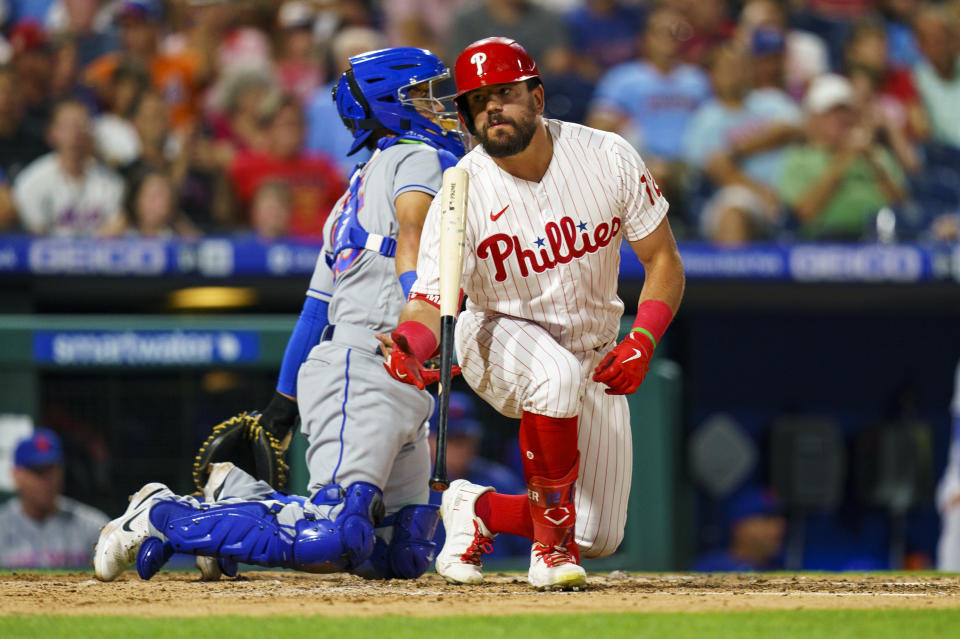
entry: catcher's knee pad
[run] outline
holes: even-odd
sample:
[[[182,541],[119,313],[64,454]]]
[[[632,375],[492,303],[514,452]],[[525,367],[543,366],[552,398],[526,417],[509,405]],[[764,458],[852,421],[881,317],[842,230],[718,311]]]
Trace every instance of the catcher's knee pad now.
[[[409,505],[396,512],[393,537],[388,547],[388,560],[394,576],[398,578],[411,579],[420,577],[429,567],[436,554],[436,543],[432,541],[439,518],[439,507],[431,505]]]
[[[335,521],[321,519],[308,511],[292,528],[279,525],[276,515],[284,508],[280,503],[248,502],[198,507],[174,500],[159,502],[150,509],[150,522],[168,538],[162,547],[145,543],[141,549],[142,562],[138,556],[138,568],[143,564],[142,577],[148,578],[158,570],[173,552],[220,557],[240,562],[271,567],[284,567],[313,572],[337,572],[351,569],[366,560],[374,550],[374,520],[382,511],[381,491],[370,483],[356,482],[345,491],[342,510]]]
[[[353,571],[357,575],[370,579],[384,579],[393,578],[412,579],[420,577],[428,569],[436,554],[436,543],[432,541],[439,519],[439,507],[431,505],[407,505],[394,515],[391,540],[388,544],[378,537],[373,552],[369,559]]]
[[[332,572],[327,568],[332,554],[337,556],[337,566],[333,571],[351,570],[366,561],[374,551],[375,539],[375,526],[383,516],[382,494],[379,488],[367,482],[356,482],[342,490],[337,486],[328,486],[317,494],[311,502],[318,504],[330,504],[330,495],[335,490],[342,494],[342,507],[333,521],[318,520],[326,524],[326,528],[304,530],[302,535],[298,536],[298,544],[296,550],[297,560],[303,570],[312,570],[307,567],[315,562],[322,568],[319,572]]]

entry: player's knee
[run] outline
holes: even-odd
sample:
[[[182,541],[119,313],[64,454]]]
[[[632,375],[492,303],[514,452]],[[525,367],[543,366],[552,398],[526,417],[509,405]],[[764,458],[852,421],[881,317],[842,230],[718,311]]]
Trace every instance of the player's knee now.
[[[538,412],[545,407],[556,416],[573,416],[579,414],[584,387],[584,377],[579,360],[568,351],[558,348],[550,361],[550,366],[542,366],[531,381],[530,393],[523,409]]]
[[[584,540],[578,543],[582,558],[594,559],[606,557],[611,555],[618,549],[624,538],[624,526],[609,528],[601,527],[595,537],[591,539]]]

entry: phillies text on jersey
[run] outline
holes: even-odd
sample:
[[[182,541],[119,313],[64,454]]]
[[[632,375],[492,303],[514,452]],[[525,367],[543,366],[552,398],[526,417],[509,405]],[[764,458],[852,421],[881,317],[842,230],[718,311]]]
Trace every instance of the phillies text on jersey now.
[[[545,119],[553,142],[553,156],[544,177],[537,183],[519,179],[500,169],[479,146],[458,162],[470,175],[466,220],[463,286],[470,308],[531,320],[547,329],[558,342],[575,353],[595,349],[616,338],[623,306],[617,295],[620,239],[640,240],[657,228],[669,207],[639,155],[621,136],[570,123]],[[427,299],[439,293],[439,200],[433,201],[421,240],[415,296]]]

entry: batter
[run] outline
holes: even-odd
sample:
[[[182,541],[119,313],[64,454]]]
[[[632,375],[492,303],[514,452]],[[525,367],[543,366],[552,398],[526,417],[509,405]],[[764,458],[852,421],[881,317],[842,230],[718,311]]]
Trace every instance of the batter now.
[[[464,378],[477,393],[504,415],[521,420],[519,436],[528,495],[502,495],[460,479],[444,493],[441,511],[448,536],[437,562],[437,571],[451,582],[476,583],[482,580],[481,556],[498,532],[523,535],[533,541],[528,579],[535,588],[577,588],[586,582],[578,557],[602,557],[614,552],[623,538],[632,468],[629,410],[624,395],[633,392],[643,379],[654,349],[680,303],[684,282],[682,266],[666,215],[668,206],[637,152],[619,136],[570,123],[543,119],[544,92],[535,63],[517,42],[503,38],[489,38],[470,45],[459,55],[455,69],[460,117],[481,144],[458,162],[470,175],[462,285],[468,301],[456,328],[456,349]],[[384,343],[394,346],[387,366],[398,379],[411,380],[436,347],[439,324],[439,201],[429,211],[421,244],[417,280],[397,331]],[[634,328],[622,344],[615,345],[623,304],[617,296],[620,239],[626,238],[647,270]]]

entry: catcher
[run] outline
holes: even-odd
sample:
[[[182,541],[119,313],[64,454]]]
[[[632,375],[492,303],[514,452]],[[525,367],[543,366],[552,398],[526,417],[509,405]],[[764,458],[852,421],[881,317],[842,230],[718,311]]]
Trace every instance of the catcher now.
[[[133,495],[126,512],[103,528],[93,558],[97,578],[109,582],[136,561],[139,576],[149,580],[176,551],[206,557],[198,563],[207,578],[234,572],[237,562],[318,572],[350,572],[373,578],[419,578],[434,558],[433,534],[438,520],[437,507],[428,505],[429,450],[426,425],[435,404],[426,390],[394,380],[385,370],[376,334],[392,331],[414,281],[420,234],[429,205],[441,184],[441,173],[464,153],[454,107],[434,95],[435,84],[449,75],[439,58],[420,48],[392,48],[355,56],[333,91],[338,112],[354,137],[351,153],[365,146],[375,150],[370,160],[352,173],[348,189],[331,212],[324,229],[324,241],[299,319],[286,347],[276,392],[262,413],[242,414],[218,426],[197,457],[195,479],[205,499],[176,496],[163,484],[149,484]],[[281,451],[299,415],[308,444],[309,497],[294,497],[275,492],[288,478]],[[422,371],[425,382],[436,381],[437,371]]]

